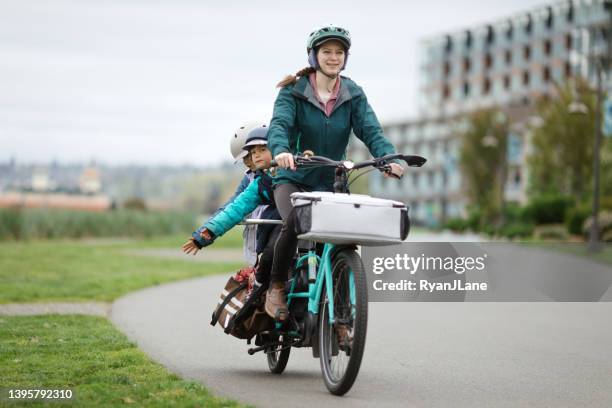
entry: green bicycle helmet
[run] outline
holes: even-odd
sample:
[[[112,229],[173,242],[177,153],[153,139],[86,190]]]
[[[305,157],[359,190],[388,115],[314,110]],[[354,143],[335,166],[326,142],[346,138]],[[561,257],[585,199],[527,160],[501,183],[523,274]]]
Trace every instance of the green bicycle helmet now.
[[[346,55],[345,63],[342,69],[346,68],[346,61],[348,58],[348,53],[351,46],[351,37],[349,31],[343,28],[330,24],[329,25],[321,27],[315,29],[309,34],[307,44],[307,52],[310,66],[316,69],[320,69],[316,56],[316,51],[320,45],[331,40],[336,40],[342,43],[345,49]]]

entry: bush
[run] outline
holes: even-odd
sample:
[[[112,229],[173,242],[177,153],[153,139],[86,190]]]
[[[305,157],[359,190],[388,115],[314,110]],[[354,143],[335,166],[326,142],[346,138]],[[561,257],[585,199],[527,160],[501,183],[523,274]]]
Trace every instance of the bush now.
[[[566,213],[574,204],[574,198],[560,195],[543,195],[532,198],[529,203],[524,209],[522,215],[522,219],[525,221],[540,225],[541,224],[552,224],[563,223],[565,219]]]
[[[580,235],[583,231],[583,227],[584,223],[591,213],[591,209],[586,206],[578,206],[568,210],[565,219],[565,223],[568,233],[575,235]]]
[[[612,238],[612,212],[608,211],[603,211],[598,214],[599,238],[607,242],[611,242],[608,239]],[[590,231],[592,223],[592,217],[588,217],[583,226],[583,233],[586,239],[590,238],[589,237]]]
[[[196,217],[190,213],[166,212],[145,212],[134,210],[124,210],[96,213],[80,211],[33,209],[0,209],[0,240],[71,238],[96,237],[150,237],[156,235],[164,235],[178,233],[189,233],[194,229]]]
[[[506,223],[518,223],[522,220],[523,216],[523,209],[520,205],[516,203],[511,202],[504,205],[503,214],[504,219]]]
[[[499,231],[501,235],[510,239],[521,238],[528,238],[532,236],[534,229],[534,225],[530,224],[518,222],[514,222],[504,225]]]
[[[535,228],[534,235],[537,238],[543,240],[557,240],[564,241],[568,238],[566,230],[563,225],[546,225]]]
[[[480,232],[482,232],[486,234],[487,236],[491,237],[499,235],[499,229],[493,225],[492,225],[489,224],[482,227]]]
[[[600,209],[603,210],[611,210],[612,212],[612,196],[605,196],[600,198]]]
[[[469,217],[468,215],[467,223],[468,229],[469,229],[475,232],[479,232],[480,230],[481,223],[482,213],[479,209],[471,209],[469,212]]]
[[[469,227],[468,220],[461,218],[452,218],[448,220],[443,224],[442,228],[444,229],[448,229],[455,232],[462,232],[466,231]]]

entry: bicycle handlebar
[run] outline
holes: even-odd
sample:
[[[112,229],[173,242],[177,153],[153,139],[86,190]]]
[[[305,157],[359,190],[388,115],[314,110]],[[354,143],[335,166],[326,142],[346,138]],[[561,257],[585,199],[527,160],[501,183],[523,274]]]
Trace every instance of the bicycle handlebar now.
[[[390,172],[390,161],[399,159],[404,161],[410,167],[421,167],[427,160],[423,157],[416,155],[406,155],[399,153],[396,153],[356,163],[349,160],[340,161],[336,161],[323,156],[307,156],[293,155],[296,166],[305,167],[317,167],[321,166],[330,167],[339,167],[348,170],[355,170],[371,166],[388,173],[397,178],[399,178]],[[271,160],[271,167],[277,166],[276,160]]]

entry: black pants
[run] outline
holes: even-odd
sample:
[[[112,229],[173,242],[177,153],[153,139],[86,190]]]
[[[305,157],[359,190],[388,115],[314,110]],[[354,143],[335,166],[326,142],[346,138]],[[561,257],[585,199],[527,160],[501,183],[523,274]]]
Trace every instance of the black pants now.
[[[257,270],[255,276],[257,281],[265,286],[269,284],[273,260],[275,244],[281,230],[281,225],[276,225],[271,231],[267,242],[259,259]]]
[[[288,278],[288,272],[291,266],[291,262],[295,254],[298,240],[295,231],[295,221],[293,215],[293,207],[290,200],[290,195],[295,192],[301,192],[306,190],[294,184],[283,184],[276,186],[274,192],[274,197],[277,208],[284,222],[277,239],[274,250],[274,258],[272,267],[271,278],[271,282],[286,282]]]

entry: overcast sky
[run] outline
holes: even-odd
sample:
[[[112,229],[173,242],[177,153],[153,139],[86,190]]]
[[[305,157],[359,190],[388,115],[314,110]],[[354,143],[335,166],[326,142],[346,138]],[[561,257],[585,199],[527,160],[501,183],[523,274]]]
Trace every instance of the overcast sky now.
[[[229,139],[240,122],[254,118],[269,119],[277,92],[275,85],[282,77],[306,66],[305,39],[313,27],[331,22],[351,30],[353,46],[345,74],[362,86],[381,121],[415,117],[417,113],[419,41],[426,37],[496,20],[546,3],[534,0],[392,1],[319,1],[299,2],[240,1],[204,1],[86,0],[60,1],[0,0],[0,162],[14,156],[19,162],[88,162],[93,159],[110,164],[215,164],[229,159]]]

